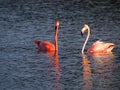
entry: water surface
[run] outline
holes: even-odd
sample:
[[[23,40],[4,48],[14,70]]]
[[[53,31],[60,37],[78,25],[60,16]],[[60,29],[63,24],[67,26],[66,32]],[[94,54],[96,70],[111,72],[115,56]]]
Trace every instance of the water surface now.
[[[3,90],[119,90],[120,88],[120,68],[119,70],[120,64],[120,35],[120,4],[119,0],[111,1],[113,0],[106,0],[108,1],[100,0],[97,1],[93,0],[74,0],[70,1],[58,0],[50,0],[52,1],[44,0],[1,0],[0,3],[0,89]],[[59,50],[57,54],[53,55],[46,53],[38,52],[37,47],[34,43],[35,39],[45,40],[53,42],[55,20],[60,20],[60,25],[58,38],[59,40],[59,47],[58,45]],[[112,42],[115,43],[116,47],[113,51],[113,55],[91,55],[86,52],[88,47],[97,40],[100,40],[108,42]],[[84,56],[81,55],[81,50],[86,33],[83,38],[80,34],[80,31],[85,23],[89,25],[91,29],[91,35],[86,47]]]

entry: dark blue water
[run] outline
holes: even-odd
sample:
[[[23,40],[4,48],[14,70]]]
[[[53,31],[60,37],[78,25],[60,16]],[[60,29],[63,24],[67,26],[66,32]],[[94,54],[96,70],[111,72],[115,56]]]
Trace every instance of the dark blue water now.
[[[0,90],[120,90],[120,46],[120,4],[119,0],[105,0],[107,1],[101,0],[73,0],[69,1],[61,0],[0,0]],[[38,39],[42,40],[53,41],[54,32],[55,20],[60,20],[59,36],[58,34],[59,44],[59,49],[58,54],[53,56],[47,53],[38,52],[37,47],[34,43],[34,40]],[[103,41],[115,43],[116,47],[113,51],[113,55],[91,55],[86,52],[87,48],[97,40],[101,40]],[[91,35],[85,50],[86,53],[83,57],[81,54],[81,50],[85,36],[83,38],[80,34],[82,28],[85,23],[89,25],[91,29]]]

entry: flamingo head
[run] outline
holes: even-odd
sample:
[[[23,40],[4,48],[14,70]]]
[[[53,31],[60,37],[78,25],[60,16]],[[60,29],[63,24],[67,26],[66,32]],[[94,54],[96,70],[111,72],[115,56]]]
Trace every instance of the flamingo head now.
[[[59,21],[56,21],[56,27],[59,27],[60,23]]]
[[[83,36],[84,32],[90,27],[86,24],[85,24],[81,31],[81,35]]]

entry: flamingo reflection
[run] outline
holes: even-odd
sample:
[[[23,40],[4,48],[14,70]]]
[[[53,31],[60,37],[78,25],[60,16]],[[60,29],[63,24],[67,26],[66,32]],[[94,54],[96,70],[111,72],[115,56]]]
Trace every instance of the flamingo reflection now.
[[[105,55],[91,55],[92,58],[94,63],[93,64],[95,65],[92,65],[94,70],[93,78],[95,82],[94,81],[94,85],[98,88],[102,88],[100,89],[102,90],[106,88],[107,90],[111,90],[111,86],[113,82],[112,83],[113,78],[112,74],[113,76],[114,66],[114,54],[107,54]]]
[[[58,55],[58,51],[55,51],[54,55],[52,57],[54,58],[49,58],[50,61],[50,59],[53,60],[53,64],[52,64],[55,69],[55,72],[50,72],[50,75],[55,81],[56,82],[51,85],[52,86],[55,88],[52,90],[62,90],[60,84],[59,80],[60,82],[60,68],[59,61],[58,57],[59,59]],[[48,54],[50,55],[52,54]],[[52,56],[50,56],[50,57],[51,57]],[[50,66],[50,68],[51,68],[51,67]]]
[[[58,51],[54,51],[56,52],[54,54],[50,52],[46,52],[48,53],[44,52],[46,53],[39,51],[38,52],[39,54],[43,56],[44,54],[46,59],[47,56],[47,62],[49,62],[48,66],[47,64],[48,68],[48,69],[44,71],[49,74],[46,74],[46,78],[49,78],[50,80],[51,81],[47,81],[49,85],[49,88],[52,88],[52,90],[62,90],[61,87],[59,80],[60,82],[60,69],[59,60]]]
[[[52,86],[54,89],[52,90],[62,90],[59,82],[60,80],[60,68],[59,61],[58,57],[59,59],[58,55],[58,51],[55,51],[55,54],[53,56],[53,60],[54,60],[53,64],[55,69],[55,73],[53,72],[51,72],[51,76],[54,80],[55,78],[56,83],[53,83]]]
[[[83,79],[84,81],[83,90],[92,90],[94,88],[93,85],[95,86],[96,90],[98,88],[101,90],[105,89],[106,88],[108,90],[112,89],[111,88],[113,78],[112,74],[113,76],[114,66],[114,54],[110,53],[112,54],[89,54],[89,58],[88,60],[88,56],[83,53],[82,56],[83,64],[82,62],[83,68]]]
[[[82,57],[83,63],[82,61],[83,69],[83,79],[84,81],[83,90],[91,90],[92,85],[93,83],[92,84],[92,79],[91,75],[92,75],[90,64],[90,62],[87,56],[87,54],[86,56],[83,52]]]
[[[54,55],[54,66],[56,70],[56,72],[58,76],[56,79],[59,81],[60,79],[60,68],[58,56],[58,51],[56,51]]]

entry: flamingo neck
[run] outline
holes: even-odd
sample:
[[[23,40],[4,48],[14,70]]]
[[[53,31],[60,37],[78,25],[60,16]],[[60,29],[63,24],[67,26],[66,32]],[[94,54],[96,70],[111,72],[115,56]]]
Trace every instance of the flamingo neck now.
[[[85,47],[90,35],[90,28],[88,26],[86,30],[88,31],[88,32],[83,45],[82,50],[82,55],[84,52]]]
[[[56,26],[55,29],[54,42],[55,46],[55,50],[58,50],[58,26]]]

